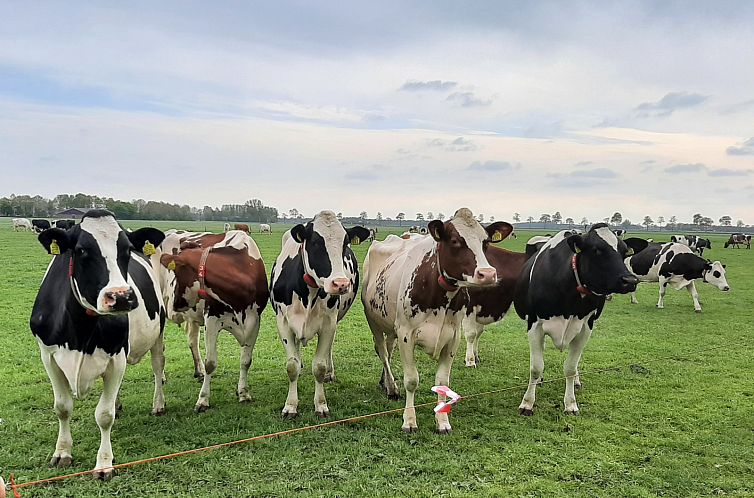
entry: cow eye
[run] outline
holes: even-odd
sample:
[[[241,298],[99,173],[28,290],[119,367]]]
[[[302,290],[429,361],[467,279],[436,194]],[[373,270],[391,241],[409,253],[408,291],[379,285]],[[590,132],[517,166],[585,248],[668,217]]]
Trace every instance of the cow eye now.
[[[76,249],[78,256],[83,257],[81,258],[89,256],[88,255],[88,251],[85,249],[80,247]]]

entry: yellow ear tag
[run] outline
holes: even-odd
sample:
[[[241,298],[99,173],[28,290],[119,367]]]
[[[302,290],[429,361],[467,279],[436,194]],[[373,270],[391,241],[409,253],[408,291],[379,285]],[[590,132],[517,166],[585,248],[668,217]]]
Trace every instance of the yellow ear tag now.
[[[581,249],[577,246],[575,246],[575,251],[576,253],[580,253],[581,251]]]
[[[491,238],[491,240],[494,244],[494,242],[499,242],[504,239],[503,238],[502,235],[499,231],[495,231],[497,232],[494,232]]]
[[[167,269],[173,271],[177,268],[176,267],[175,261],[170,261],[167,266]]]
[[[354,245],[359,245],[361,241],[359,237],[357,236],[356,236],[352,239],[351,244]]]
[[[50,245],[50,254],[55,255],[59,255],[61,254],[59,245],[58,245],[56,240],[54,239],[53,239]]]
[[[156,251],[155,247],[151,242],[147,240],[144,245],[143,248],[143,253],[145,256],[149,256],[154,255]]]

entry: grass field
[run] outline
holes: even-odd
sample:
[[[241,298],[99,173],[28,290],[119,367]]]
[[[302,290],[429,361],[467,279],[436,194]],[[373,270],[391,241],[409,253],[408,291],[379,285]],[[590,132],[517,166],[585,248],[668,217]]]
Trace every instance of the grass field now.
[[[476,370],[463,367],[463,353],[457,354],[450,385],[463,395],[521,385],[493,396],[460,401],[450,416],[454,431],[449,437],[435,434],[431,406],[418,411],[419,433],[402,434],[399,414],[242,445],[120,471],[109,484],[82,477],[58,484],[22,490],[22,496],[74,497],[91,496],[336,496],[754,496],[754,385],[753,366],[754,251],[723,249],[723,237],[715,237],[708,257],[726,262],[732,292],[725,294],[705,284],[698,285],[704,312],[695,315],[689,293],[668,291],[664,310],[656,310],[657,285],[639,286],[639,305],[630,305],[628,296],[617,296],[607,307],[585,351],[580,370],[584,387],[577,395],[582,415],[568,418],[562,414],[563,380],[545,384],[538,389],[536,415],[523,418],[516,413],[528,376],[528,347],[522,322],[513,314],[485,331],[480,348],[483,363]],[[113,447],[117,463],[318,423],[312,406],[313,380],[310,370],[313,344],[304,349],[304,368],[299,385],[301,417],[289,422],[279,417],[288,388],[284,351],[277,337],[273,312],[266,308],[249,378],[254,402],[239,405],[235,396],[239,347],[229,334],[221,335],[219,368],[213,379],[212,408],[199,416],[192,411],[199,390],[182,330],[169,323],[166,330],[167,415],[151,418],[152,378],[149,360],[128,368],[121,392],[124,409],[113,429]],[[52,410],[52,391],[28,324],[31,307],[49,258],[32,233],[14,233],[7,218],[0,221],[0,473],[6,478],[14,471],[18,483],[64,473],[46,468],[57,435],[57,420]],[[334,351],[338,382],[326,388],[332,420],[404,406],[402,401],[388,401],[377,384],[381,370],[359,300],[338,328]],[[93,417],[99,389],[76,403],[72,420],[74,471],[90,470],[94,465],[100,435]],[[416,403],[431,402],[435,364],[419,352],[420,392]],[[280,247],[281,226],[271,235],[254,235],[269,270]],[[545,358],[545,378],[561,377],[564,354],[548,346]],[[220,230],[222,223],[156,222],[150,226]],[[530,231],[502,246],[522,250]],[[354,248],[362,263],[368,243]],[[148,223],[124,222],[131,228]]]

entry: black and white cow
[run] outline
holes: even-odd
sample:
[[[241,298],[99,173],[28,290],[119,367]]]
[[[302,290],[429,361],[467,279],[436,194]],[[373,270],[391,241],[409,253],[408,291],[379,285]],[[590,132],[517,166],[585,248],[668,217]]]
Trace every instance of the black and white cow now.
[[[711,249],[711,241],[694,235],[673,235],[671,238],[671,242],[679,243],[687,246],[694,252],[702,256],[705,249]]]
[[[516,286],[514,302],[517,313],[526,321],[530,348],[530,378],[528,388],[519,407],[521,415],[532,415],[534,406],[537,382],[541,378],[544,366],[543,354],[545,337],[550,336],[555,347],[561,350],[568,348],[568,355],[564,365],[566,380],[564,407],[566,414],[578,414],[574,388],[581,386],[578,369],[578,365],[584,348],[590,337],[595,323],[602,313],[606,295],[612,293],[626,293],[634,291],[639,280],[624,267],[623,260],[628,250],[626,244],[615,235],[605,223],[595,224],[584,236],[562,231],[541,245],[535,255],[527,261],[522,270]]]
[[[42,360],[53,387],[55,411],[59,420],[59,434],[50,465],[64,467],[72,463],[72,441],[70,423],[74,399],[85,396],[98,378],[103,377],[104,387],[94,415],[102,436],[95,468],[97,478],[107,479],[113,476],[110,432],[115,416],[117,398],[127,363],[136,363],[150,350],[155,383],[152,414],[164,414],[163,380],[164,362],[162,335],[165,318],[165,311],[160,298],[160,290],[149,261],[140,251],[161,242],[164,236],[162,232],[153,228],[143,228],[127,234],[109,211],[93,210],[86,214],[79,225],[67,232],[54,227],[41,233],[38,238],[50,254],[57,254],[49,264],[34,304],[30,320],[30,327],[39,344]]]
[[[623,238],[626,233],[626,230],[624,229],[612,229],[613,233],[619,238]]]
[[[298,414],[298,394],[297,383],[301,370],[300,348],[317,336],[317,346],[312,363],[312,370],[315,380],[314,406],[316,415],[323,417],[330,415],[325,396],[324,383],[334,381],[335,375],[332,357],[332,349],[337,324],[344,316],[353,303],[359,285],[358,262],[349,244],[368,239],[369,233],[368,229],[357,226],[346,230],[332,211],[322,211],[305,225],[299,223],[283,235],[281,252],[272,269],[270,288],[271,301],[276,312],[278,333],[286,352],[286,367],[290,382],[288,396],[282,412],[283,417],[292,418]]]
[[[700,279],[724,291],[730,290],[727,280],[725,266],[718,261],[711,262],[698,256],[686,244],[670,242],[662,244],[658,243],[649,243],[644,249],[625,259],[626,267],[643,282],[660,282],[659,297],[657,308],[664,309],[664,297],[669,284],[677,290],[685,288],[691,293],[696,313],[702,311],[694,281]],[[636,293],[632,292],[631,304],[637,304]],[[626,243],[633,247],[635,239],[629,239]]]
[[[74,226],[76,221],[72,220],[58,220],[56,221],[55,222],[55,226],[62,229],[66,230]]]
[[[51,225],[49,221],[45,219],[32,219],[31,222],[34,230],[38,233],[40,233],[45,230],[51,228]]]

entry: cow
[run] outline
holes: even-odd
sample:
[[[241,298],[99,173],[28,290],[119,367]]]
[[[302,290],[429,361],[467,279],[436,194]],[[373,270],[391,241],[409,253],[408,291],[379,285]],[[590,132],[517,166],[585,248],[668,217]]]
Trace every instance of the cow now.
[[[345,315],[353,303],[359,284],[358,263],[350,245],[366,239],[369,235],[368,229],[362,227],[344,228],[333,211],[320,211],[308,224],[298,224],[283,234],[282,249],[273,266],[270,285],[271,301],[276,313],[278,334],[286,352],[286,368],[289,380],[289,391],[282,413],[283,418],[295,418],[298,413],[298,394],[297,383],[302,367],[300,348],[317,336],[317,345],[312,362],[312,371],[315,381],[314,407],[316,416],[329,417],[329,408],[326,401],[324,383],[335,380],[332,350],[337,324]]]
[[[34,232],[40,233],[45,230],[51,228],[51,225],[49,221],[45,219],[32,219],[31,221]]]
[[[250,401],[247,378],[260,326],[260,316],[268,301],[269,293],[265,267],[257,245],[249,235],[242,231],[232,230],[222,234],[174,232],[168,234],[160,249],[159,260],[163,274],[163,294],[169,318],[176,323],[187,322],[187,330],[195,368],[195,376],[202,379],[202,387],[194,409],[196,413],[205,412],[210,406],[211,377],[217,366],[217,343],[220,330],[228,330],[235,338],[241,347],[239,380],[237,390],[239,402]],[[205,362],[202,369],[198,348],[198,331],[201,324],[205,324]]]
[[[74,226],[76,221],[72,220],[58,220],[56,221],[55,222],[55,226],[62,229],[66,230]]]
[[[721,290],[726,292],[730,290],[726,277],[725,265],[717,261],[711,262],[698,256],[685,244],[672,242],[668,243],[646,243],[640,239],[629,239],[626,243],[638,249],[635,254],[625,259],[625,266],[642,282],[659,282],[659,299],[656,308],[664,309],[664,298],[668,285],[678,290],[686,288],[691,295],[696,313],[702,311],[694,281],[702,278],[703,282],[709,283]],[[631,292],[631,304],[637,304],[636,294]]]
[[[566,381],[564,400],[564,410],[566,414],[578,414],[579,410],[573,389],[581,386],[578,367],[582,352],[592,332],[595,323],[602,313],[606,295],[612,293],[626,293],[634,291],[639,280],[627,270],[622,261],[628,251],[626,244],[613,233],[605,223],[594,224],[583,236],[562,230],[540,246],[536,253],[524,265],[514,291],[514,306],[519,316],[526,321],[530,352],[530,377],[528,387],[519,407],[519,413],[528,416],[533,414],[537,384],[542,375],[544,366],[543,354],[545,337],[549,336],[558,350],[568,349],[568,355],[563,368]]]
[[[375,350],[382,363],[383,369],[380,382],[389,397],[394,399],[400,396],[390,363],[396,341],[402,358],[406,399],[402,429],[406,432],[413,432],[418,429],[414,405],[419,379],[414,353],[415,347],[419,346],[438,362],[435,384],[448,386],[452,361],[457,351],[461,336],[460,325],[468,299],[467,288],[496,285],[499,275],[486,256],[490,242],[500,242],[514,229],[506,222],[496,222],[484,228],[467,208],[460,208],[449,221],[432,220],[429,224],[430,236],[417,239],[403,239],[392,235],[371,245],[364,263],[365,281],[361,296],[367,320],[373,335]],[[435,416],[438,433],[449,434],[452,429],[446,412],[438,411]]]
[[[138,362],[149,350],[155,382],[152,415],[162,415],[165,410],[163,391],[164,358],[162,334],[165,320],[165,310],[159,297],[160,289],[151,264],[142,252],[161,242],[164,236],[162,232],[153,228],[144,228],[128,233],[118,224],[113,214],[105,210],[89,210],[76,227],[67,231],[57,228],[45,229],[37,239],[53,257],[44,276],[31,313],[30,328],[39,345],[42,361],[52,384],[54,396],[54,409],[59,421],[58,440],[49,465],[64,468],[72,463],[72,441],[70,426],[74,398],[84,398],[99,376],[103,378],[103,390],[94,414],[101,434],[94,476],[106,480],[113,476],[113,458],[110,435],[116,412],[116,402],[126,365]]]
[[[426,237],[426,235],[420,234],[415,232],[405,231],[400,236],[400,238],[405,239],[422,239]]]
[[[369,236],[367,239],[367,241],[372,242],[376,239],[377,231],[377,229],[375,228],[370,228],[369,231]]]
[[[250,229],[248,225],[247,224],[235,223],[233,227],[234,230],[242,231],[246,233],[246,234],[250,234]]]
[[[695,235],[671,235],[671,242],[680,243],[685,245],[689,247],[693,252],[698,253],[699,256],[703,256],[704,249],[711,249],[711,241],[708,239],[704,239]]]
[[[264,223],[260,224],[260,233],[266,233],[271,234],[271,227],[269,224],[265,224]]]
[[[33,227],[31,221],[26,218],[12,218],[12,226],[14,231],[20,231],[18,230],[27,231],[33,231]]]
[[[423,235],[427,235],[428,234],[428,230],[426,226],[425,228],[424,226],[420,228],[419,229],[419,234]]]
[[[624,229],[612,229],[613,233],[619,238],[623,238],[625,236],[626,232],[626,230]]]
[[[747,249],[751,249],[751,235],[741,233],[736,234],[732,234],[729,239],[724,245],[724,248],[728,248],[731,245],[739,249],[739,245],[744,245]]]
[[[419,227],[415,225],[414,225],[410,227],[408,231],[410,233],[419,233]]]
[[[224,232],[226,232],[227,233],[230,229],[231,231],[231,224],[226,222],[225,224],[224,222]]]

